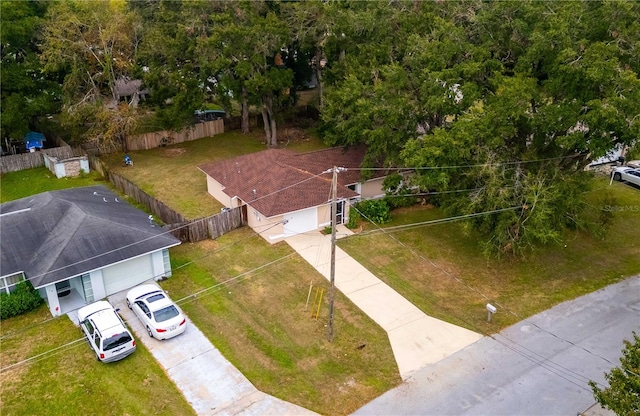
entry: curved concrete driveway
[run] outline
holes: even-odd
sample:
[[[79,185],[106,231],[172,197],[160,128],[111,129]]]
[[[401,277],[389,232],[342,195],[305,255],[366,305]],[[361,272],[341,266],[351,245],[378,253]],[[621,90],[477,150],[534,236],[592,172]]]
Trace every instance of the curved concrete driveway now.
[[[402,380],[407,380],[413,373],[427,365],[435,363],[481,339],[482,335],[428,316],[361,265],[340,248],[336,247],[335,286],[357,306],[387,332]],[[330,279],[330,266],[331,235],[322,235],[319,231],[286,238],[287,243],[326,278]],[[338,226],[337,233],[341,236],[352,234],[345,226]]]
[[[592,404],[596,401],[587,381],[591,380],[606,386],[605,373],[618,366],[624,339],[631,339],[633,331],[640,331],[640,275],[570,301],[565,302],[516,324],[418,372],[410,379],[356,411],[353,415],[438,415],[529,415],[533,416],[570,415],[600,416],[614,414]]]
[[[142,342],[164,369],[170,378],[184,395],[198,415],[315,415],[311,411],[266,394],[256,389],[247,378],[228,362],[195,325],[187,318],[187,327],[184,333],[172,339],[160,341],[150,337],[135,314],[126,306],[125,291],[108,297],[111,304],[116,308],[135,334],[137,342]]]

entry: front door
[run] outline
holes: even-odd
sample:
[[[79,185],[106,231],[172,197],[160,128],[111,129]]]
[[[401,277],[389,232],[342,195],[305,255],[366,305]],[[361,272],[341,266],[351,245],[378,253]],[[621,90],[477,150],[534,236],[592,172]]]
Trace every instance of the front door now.
[[[342,201],[337,201],[336,206],[336,221],[337,225],[343,224],[344,222],[344,218],[345,200],[340,200]]]
[[[90,303],[94,302],[94,296],[92,287],[91,282],[90,274],[83,274],[81,277],[81,281],[83,289],[85,302]]]

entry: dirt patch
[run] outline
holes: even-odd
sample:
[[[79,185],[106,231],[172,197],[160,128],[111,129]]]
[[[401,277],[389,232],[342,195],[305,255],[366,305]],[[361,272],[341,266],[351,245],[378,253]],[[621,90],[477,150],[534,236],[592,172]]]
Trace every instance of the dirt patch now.
[[[296,142],[301,141],[308,140],[310,139],[306,137],[305,132],[302,128],[292,127],[284,127],[279,135],[278,140],[279,144],[286,147],[286,145],[292,142]]]
[[[184,148],[173,148],[169,149],[166,149],[164,152],[165,156],[170,157],[176,157],[181,155],[187,152],[188,151]]]

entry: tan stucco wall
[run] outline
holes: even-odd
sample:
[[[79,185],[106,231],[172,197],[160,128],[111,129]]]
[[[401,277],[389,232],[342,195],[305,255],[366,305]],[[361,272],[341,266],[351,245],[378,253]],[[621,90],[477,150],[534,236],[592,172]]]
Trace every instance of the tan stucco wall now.
[[[207,175],[207,189],[208,193],[214,197],[215,199],[226,207],[234,208],[238,205],[232,205],[232,198],[231,198],[223,192],[223,186],[211,177]]]
[[[266,217],[254,209],[250,206],[247,206],[247,225],[268,242],[274,244],[282,240],[280,236],[284,233],[283,216]]]
[[[367,199],[381,197],[386,193],[383,191],[382,184],[385,178],[377,178],[365,182],[361,184],[361,195],[363,199]]]
[[[331,224],[331,205],[329,204],[324,204],[326,205],[319,206],[317,211],[318,215],[318,220],[317,222],[321,230],[322,229]]]

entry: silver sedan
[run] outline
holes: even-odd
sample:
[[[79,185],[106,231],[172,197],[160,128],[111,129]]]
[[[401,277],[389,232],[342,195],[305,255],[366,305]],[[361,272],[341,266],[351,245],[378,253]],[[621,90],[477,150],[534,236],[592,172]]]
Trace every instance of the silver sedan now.
[[[626,181],[634,184],[640,186],[640,169],[636,168],[626,167],[616,167],[613,172],[613,179],[620,181]]]
[[[145,327],[150,336],[160,340],[172,338],[183,333],[186,327],[186,319],[179,308],[166,294],[162,289],[155,285],[151,284],[147,284],[133,288],[127,293],[126,298],[127,306],[132,309]]]

